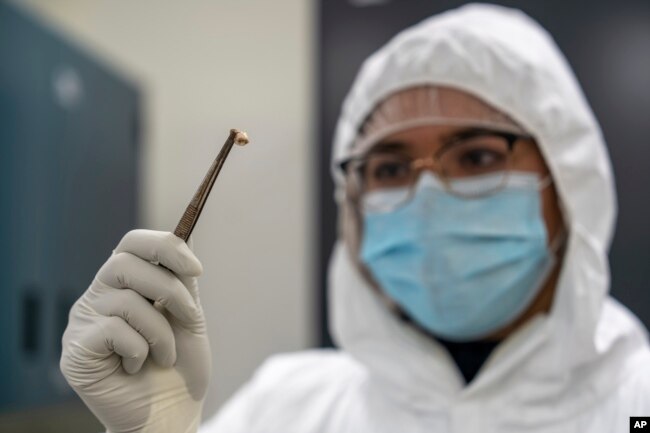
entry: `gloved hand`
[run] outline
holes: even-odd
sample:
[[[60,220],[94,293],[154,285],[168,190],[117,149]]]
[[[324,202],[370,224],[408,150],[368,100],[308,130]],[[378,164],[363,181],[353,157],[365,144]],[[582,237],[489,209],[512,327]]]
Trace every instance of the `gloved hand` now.
[[[204,317],[199,299],[197,278],[203,268],[186,243],[171,233],[145,230],[135,230],[126,234],[84,294],[72,307],[63,340],[61,369],[68,382],[110,432],[141,432],[172,433],[195,432],[198,428],[210,374],[210,352]],[[153,264],[158,262],[168,269]]]

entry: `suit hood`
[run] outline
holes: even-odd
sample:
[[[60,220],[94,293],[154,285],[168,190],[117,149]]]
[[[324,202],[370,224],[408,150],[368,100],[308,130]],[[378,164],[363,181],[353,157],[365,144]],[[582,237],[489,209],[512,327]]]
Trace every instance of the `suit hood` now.
[[[576,409],[605,394],[618,378],[612,371],[635,347],[647,345],[641,326],[625,309],[608,298],[609,281],[608,252],[616,216],[615,186],[606,147],[598,124],[571,69],[549,34],[536,22],[520,11],[492,5],[471,4],[437,15],[401,32],[364,62],[344,102],[336,130],[332,164],[338,204],[343,202],[346,188],[338,164],[351,154],[360,125],[378,103],[394,92],[418,85],[437,85],[460,89],[481,99],[508,115],[535,138],[555,181],[569,235],[553,306],[549,314],[535,317],[501,344],[467,387],[443,347],[398,319],[385,305],[359,273],[341,237],[332,256],[330,271],[330,329],[337,343],[367,367],[376,381],[390,387],[393,396],[422,404],[424,408],[444,407],[459,399],[469,399],[482,395],[494,395],[494,401],[511,405],[515,417],[528,410],[538,411],[540,399],[555,399],[565,405],[564,411]],[[529,420],[550,415],[527,413]],[[616,327],[605,326],[612,319],[618,323]]]

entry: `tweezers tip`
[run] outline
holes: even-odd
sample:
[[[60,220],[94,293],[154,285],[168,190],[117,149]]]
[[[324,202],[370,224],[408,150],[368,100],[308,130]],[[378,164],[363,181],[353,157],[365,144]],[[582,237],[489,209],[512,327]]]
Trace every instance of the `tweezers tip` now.
[[[240,146],[243,146],[249,143],[249,139],[247,134],[246,132],[235,129],[231,129],[231,133],[235,133],[234,139],[234,143]]]

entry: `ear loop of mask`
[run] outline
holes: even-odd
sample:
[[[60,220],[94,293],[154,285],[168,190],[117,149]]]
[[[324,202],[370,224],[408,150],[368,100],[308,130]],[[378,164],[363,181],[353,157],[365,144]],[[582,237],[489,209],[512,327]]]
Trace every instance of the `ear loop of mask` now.
[[[562,216],[562,223],[555,237],[549,242],[548,249],[549,253],[553,256],[553,265],[548,274],[547,279],[543,284],[547,284],[548,280],[557,267],[562,265],[561,251],[563,251],[566,246],[568,238],[568,232],[564,222],[564,213],[560,212]],[[540,192],[553,183],[553,180],[549,172],[539,184],[539,190]],[[560,209],[562,205],[560,201]]]
[[[550,252],[557,258],[559,252],[564,246],[568,238],[568,234],[566,229],[564,225],[564,218],[562,218],[562,224],[557,233],[555,237],[549,243],[548,247]],[[549,172],[538,184],[538,191],[542,192],[542,191],[553,183],[553,180]]]

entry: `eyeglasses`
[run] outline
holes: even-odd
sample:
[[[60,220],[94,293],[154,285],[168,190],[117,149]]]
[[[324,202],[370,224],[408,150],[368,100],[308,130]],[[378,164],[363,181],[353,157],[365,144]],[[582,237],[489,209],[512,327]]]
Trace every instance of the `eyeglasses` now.
[[[340,165],[348,176],[355,193],[366,210],[375,211],[390,211],[398,208],[409,202],[412,197],[421,172],[426,169],[435,170],[446,191],[454,195],[466,198],[476,198],[494,194],[504,187],[513,164],[512,154],[515,142],[532,137],[512,133],[481,130],[468,130],[445,144],[433,155],[420,158],[412,158],[402,152],[396,151],[389,143],[377,145],[360,156],[350,158]],[[365,200],[367,197],[381,195],[381,200]]]

